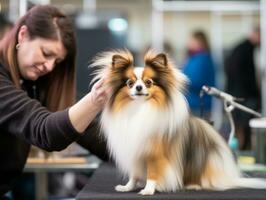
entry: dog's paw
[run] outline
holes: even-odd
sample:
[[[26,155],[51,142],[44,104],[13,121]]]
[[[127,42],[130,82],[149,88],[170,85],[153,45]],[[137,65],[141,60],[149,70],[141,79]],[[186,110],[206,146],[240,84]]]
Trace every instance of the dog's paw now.
[[[155,191],[152,189],[145,189],[145,188],[141,190],[138,194],[145,195],[153,195]]]
[[[127,187],[127,185],[117,185],[115,188],[116,191],[121,192],[127,192],[131,191],[131,188]]]
[[[192,185],[187,185],[185,188],[188,190],[201,190],[202,189],[200,185],[190,184]]]

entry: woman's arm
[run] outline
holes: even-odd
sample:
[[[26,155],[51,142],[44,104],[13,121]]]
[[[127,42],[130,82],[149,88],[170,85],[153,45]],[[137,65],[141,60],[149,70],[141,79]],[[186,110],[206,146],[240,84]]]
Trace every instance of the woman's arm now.
[[[91,92],[87,95],[79,102],[71,108],[71,113],[68,109],[56,112],[51,112],[41,105],[39,101],[30,98],[25,91],[16,88],[6,73],[2,73],[0,72],[0,134],[10,134],[22,139],[28,143],[39,147],[48,151],[58,151],[64,149],[71,143],[79,139],[81,131],[86,129],[86,128],[92,120],[102,108],[104,104],[104,93],[101,89],[101,84],[94,86]]]
[[[106,140],[102,132],[101,131],[99,120],[99,119],[97,116],[90,124],[81,137],[76,142],[91,153],[95,155],[99,158],[105,161],[110,161],[110,159],[107,148]]]
[[[90,93],[89,93],[69,109],[69,117],[71,122],[73,126],[79,133],[83,133],[88,126],[100,111],[102,110],[105,103],[107,99],[107,91],[105,86],[104,88],[104,80],[100,80],[94,84]]]

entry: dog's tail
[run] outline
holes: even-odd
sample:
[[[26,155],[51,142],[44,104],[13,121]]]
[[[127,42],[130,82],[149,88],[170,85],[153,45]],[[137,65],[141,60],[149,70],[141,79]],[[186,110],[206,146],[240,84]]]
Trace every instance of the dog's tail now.
[[[209,145],[210,144],[216,147],[213,150],[209,152],[208,157],[206,161],[206,167],[204,171],[204,175],[202,176],[201,181],[203,188],[210,189],[214,189],[221,190],[233,188],[251,188],[262,189],[266,188],[266,179],[254,178],[243,177],[243,176],[238,167],[233,157],[232,153],[222,137],[214,129],[214,128],[204,121],[195,117],[192,124],[196,124],[197,129],[197,133],[200,134],[200,130],[204,131],[204,134],[198,135],[198,141],[202,136],[204,139],[203,141],[209,141]]]

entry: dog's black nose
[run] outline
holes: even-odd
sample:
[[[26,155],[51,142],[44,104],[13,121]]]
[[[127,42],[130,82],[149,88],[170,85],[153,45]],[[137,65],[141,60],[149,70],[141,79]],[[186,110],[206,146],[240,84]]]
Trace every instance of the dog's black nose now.
[[[136,89],[139,93],[142,89],[142,86],[141,85],[137,85],[139,86],[136,86]]]

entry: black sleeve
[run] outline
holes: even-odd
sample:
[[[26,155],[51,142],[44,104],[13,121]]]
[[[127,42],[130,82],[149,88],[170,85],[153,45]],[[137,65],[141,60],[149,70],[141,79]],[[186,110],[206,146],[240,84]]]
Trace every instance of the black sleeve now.
[[[24,140],[29,143],[37,146],[45,150],[50,151],[58,151],[66,148],[69,144],[78,139],[79,135],[74,128],[71,123],[68,114],[68,110],[51,113],[36,100],[31,98],[22,90],[16,88],[10,79],[0,73],[0,129],[4,131],[0,133],[1,134],[12,134]]]
[[[239,74],[239,70],[241,70],[242,63],[241,63],[243,59],[241,58],[242,56],[242,52],[241,48],[238,48],[234,49],[229,57],[227,58],[225,67],[226,69],[226,75],[231,79],[235,79],[237,78]]]
[[[90,153],[91,153],[97,156],[101,159],[105,161],[107,161],[109,160],[109,156],[108,155],[106,141],[101,130],[98,118],[95,118],[95,119],[89,126],[86,130],[84,134],[77,142],[80,145],[84,148],[90,151]]]

